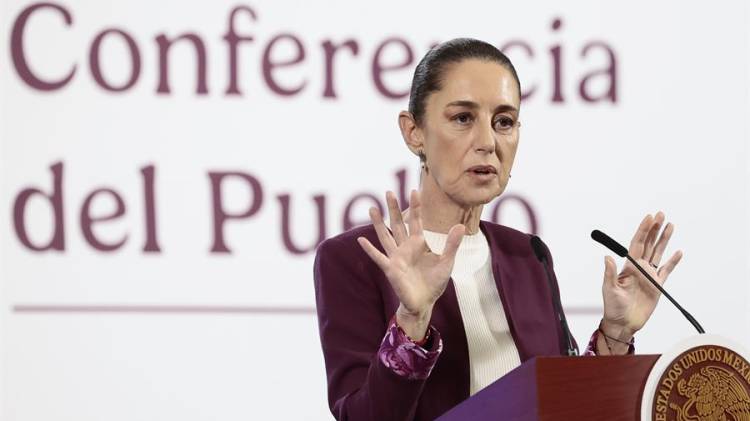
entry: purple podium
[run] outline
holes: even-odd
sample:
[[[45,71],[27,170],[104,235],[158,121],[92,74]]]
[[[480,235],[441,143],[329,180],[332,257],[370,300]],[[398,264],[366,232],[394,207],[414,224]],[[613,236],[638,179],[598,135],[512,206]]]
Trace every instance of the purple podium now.
[[[439,421],[506,420],[532,421],[541,420],[612,420],[632,421],[640,419],[640,403],[647,378],[659,355],[642,355],[638,356],[575,357],[538,357],[530,360],[439,417]]]

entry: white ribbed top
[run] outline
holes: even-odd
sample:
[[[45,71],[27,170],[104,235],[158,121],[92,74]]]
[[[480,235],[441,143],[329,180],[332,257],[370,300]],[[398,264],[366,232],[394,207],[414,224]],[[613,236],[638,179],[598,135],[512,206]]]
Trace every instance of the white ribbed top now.
[[[468,343],[470,371],[470,396],[474,394],[520,365],[520,358],[512,337],[492,271],[490,251],[488,241],[480,229],[475,235],[464,235],[458,249],[451,274]],[[427,244],[434,253],[439,254],[443,252],[447,238],[446,234],[423,230],[423,234]],[[384,221],[386,226],[390,226],[388,218]],[[409,224],[405,224],[407,232]]]

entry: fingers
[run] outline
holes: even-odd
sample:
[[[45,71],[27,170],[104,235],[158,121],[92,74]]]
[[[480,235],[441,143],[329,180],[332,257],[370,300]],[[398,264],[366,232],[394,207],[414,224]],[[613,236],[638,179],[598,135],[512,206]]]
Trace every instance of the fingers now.
[[[677,250],[672,256],[657,272],[658,280],[661,284],[663,284],[679,262],[682,259],[683,255],[682,251]]]
[[[646,239],[653,223],[653,218],[651,215],[647,215],[642,221],[632,239],[628,252],[632,257],[636,258],[640,258],[644,255],[645,245]]]
[[[390,191],[386,191],[386,200],[389,213],[390,226],[396,245],[402,244],[408,236],[405,226],[403,222],[402,215],[398,202],[394,193]]]
[[[665,217],[663,212],[659,211],[655,216],[652,225],[649,230],[647,237],[645,241],[644,252],[643,258],[648,259],[652,256],[654,250],[654,246],[656,242],[657,236],[662,227]]]
[[[382,216],[377,208],[371,206],[369,213],[378,237],[386,253],[390,256],[392,252],[396,250],[397,246],[393,238],[385,226]]]
[[[358,237],[357,241],[363,249],[368,255],[380,268],[386,274],[389,263],[389,259],[382,253],[368,240],[364,237]]]
[[[465,233],[465,226],[461,224],[457,224],[452,227],[449,231],[445,246],[441,256],[442,259],[448,259],[452,260],[454,259],[460,244]]]
[[[617,277],[617,269],[615,261],[611,256],[605,256],[605,266],[604,279],[604,283],[612,283],[612,284],[616,283]]]
[[[654,248],[653,253],[649,261],[658,266],[662,258],[663,254],[672,235],[674,230],[674,224],[668,223],[665,227],[661,235]]]
[[[423,232],[421,216],[421,200],[420,195],[416,190],[412,190],[410,198],[409,217],[409,235],[423,235]]]

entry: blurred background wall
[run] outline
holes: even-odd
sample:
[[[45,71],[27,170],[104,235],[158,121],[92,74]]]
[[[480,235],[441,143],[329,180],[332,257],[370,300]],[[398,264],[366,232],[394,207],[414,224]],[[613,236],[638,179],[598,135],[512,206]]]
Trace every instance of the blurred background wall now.
[[[750,304],[748,206],[748,10],[742,1],[518,2],[177,1],[69,0],[46,3],[10,0],[1,4],[0,108],[1,114],[0,299],[1,419],[17,421],[331,419],[326,402],[326,382],[315,313],[312,268],[315,246],[323,239],[369,221],[367,208],[383,205],[386,189],[402,194],[417,186],[418,160],[405,148],[395,121],[398,111],[405,109],[413,67],[432,44],[462,35],[483,39],[503,49],[516,64],[524,90],[520,147],[508,191],[485,208],[484,218],[541,235],[552,251],[564,302],[576,339],[584,344],[600,319],[604,250],[588,238],[596,227],[627,244],[644,214],[663,210],[677,228],[668,253],[682,248],[686,255],[666,285],[708,330],[750,345]],[[636,340],[638,353],[659,353],[695,332],[665,300]]]

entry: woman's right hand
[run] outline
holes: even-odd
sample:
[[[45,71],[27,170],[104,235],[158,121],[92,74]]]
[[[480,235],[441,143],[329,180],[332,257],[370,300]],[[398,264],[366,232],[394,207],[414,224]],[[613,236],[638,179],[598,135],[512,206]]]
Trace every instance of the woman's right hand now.
[[[426,333],[434,304],[444,291],[450,278],[457,250],[465,231],[465,227],[459,223],[450,228],[443,253],[439,255],[432,252],[425,241],[422,227],[420,194],[412,189],[408,214],[408,234],[406,229],[398,203],[394,193],[387,191],[386,197],[392,234],[387,229],[378,208],[370,208],[370,216],[380,241],[386,254],[382,253],[363,236],[356,239],[363,249],[385,274],[400,301],[400,305],[397,311],[397,322],[409,337],[415,340],[421,339]]]

